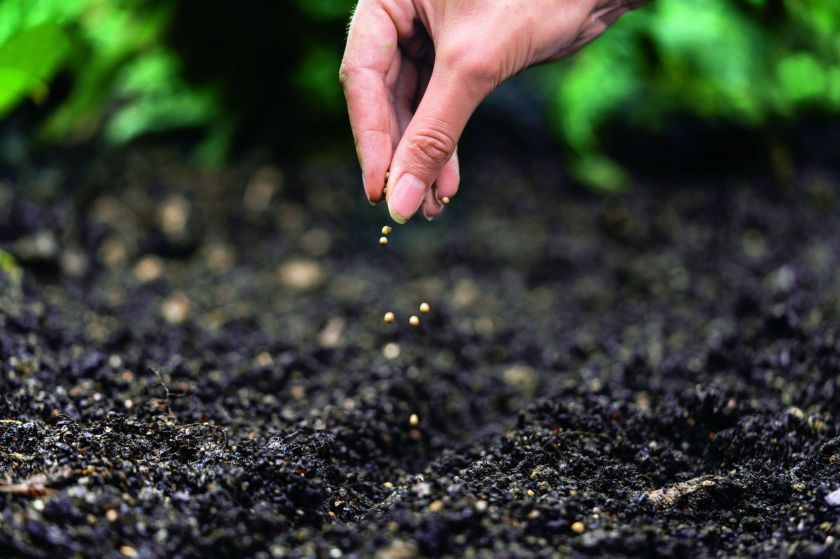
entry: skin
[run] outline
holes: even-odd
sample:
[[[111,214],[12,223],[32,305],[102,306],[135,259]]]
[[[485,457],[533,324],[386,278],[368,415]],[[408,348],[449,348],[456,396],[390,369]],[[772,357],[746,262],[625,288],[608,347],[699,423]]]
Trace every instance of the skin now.
[[[645,0],[359,0],[352,20],[340,73],[362,172],[365,192],[371,204],[382,200],[387,175],[387,202],[391,218],[402,224],[420,209],[427,218],[432,219],[443,211],[442,197],[453,198],[459,187],[457,144],[465,125],[481,101],[504,80],[532,65],[565,57],[599,36],[616,19]]]

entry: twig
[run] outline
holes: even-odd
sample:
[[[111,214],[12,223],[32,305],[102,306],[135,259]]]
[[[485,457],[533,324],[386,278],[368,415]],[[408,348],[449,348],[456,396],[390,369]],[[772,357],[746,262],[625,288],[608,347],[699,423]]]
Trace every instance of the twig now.
[[[157,369],[153,367],[148,367],[156,376],[165,393],[165,400],[167,413],[174,421],[176,418],[171,409],[171,393],[168,387],[164,381],[161,374]]]

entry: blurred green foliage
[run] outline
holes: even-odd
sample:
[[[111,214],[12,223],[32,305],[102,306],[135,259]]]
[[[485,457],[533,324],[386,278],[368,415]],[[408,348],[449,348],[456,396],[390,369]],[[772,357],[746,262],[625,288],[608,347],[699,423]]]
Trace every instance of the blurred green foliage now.
[[[324,130],[347,130],[337,76],[346,25],[353,0],[240,0],[3,0],[0,4],[0,117],[26,99],[42,100],[57,75],[69,77],[69,88],[48,112],[39,129],[41,138],[61,142],[102,138],[119,145],[146,134],[191,128],[204,133],[198,152],[204,160],[220,160],[236,137],[321,146]],[[612,122],[655,131],[677,113],[759,127],[807,113],[840,114],[840,3],[836,0],[658,0],[622,18],[607,34],[565,62],[544,67],[530,76],[545,85],[556,132],[571,150],[572,168],[583,181],[607,191],[621,190],[627,173],[601,151],[600,132]]]
[[[622,170],[599,152],[598,132],[610,121],[621,120],[640,128],[657,129],[673,114],[686,113],[706,119],[725,119],[749,126],[764,126],[778,119],[791,118],[806,112],[840,114],[840,2],[833,0],[659,0],[624,17],[601,38],[564,63],[543,70],[543,78],[549,86],[556,129],[574,152],[574,169],[584,181],[607,190],[620,190],[625,182]]]

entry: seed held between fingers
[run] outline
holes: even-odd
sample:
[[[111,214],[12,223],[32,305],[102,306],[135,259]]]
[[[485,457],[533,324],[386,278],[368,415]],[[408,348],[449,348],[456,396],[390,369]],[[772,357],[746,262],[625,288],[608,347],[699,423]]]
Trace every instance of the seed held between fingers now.
[[[384,318],[384,322],[388,324],[394,323],[395,321],[395,315],[394,313],[389,311],[385,313]]]
[[[386,246],[388,243],[388,238],[384,236],[382,236],[381,238],[380,236],[379,242],[380,246]]]
[[[412,315],[409,319],[409,324],[414,327],[418,327],[420,325],[420,321],[418,317],[416,315]]]
[[[445,196],[441,198],[441,202],[445,205],[449,204],[450,202],[450,198],[447,196]]]
[[[424,302],[420,304],[419,309],[422,314],[429,314],[430,310],[430,305],[426,302]]]

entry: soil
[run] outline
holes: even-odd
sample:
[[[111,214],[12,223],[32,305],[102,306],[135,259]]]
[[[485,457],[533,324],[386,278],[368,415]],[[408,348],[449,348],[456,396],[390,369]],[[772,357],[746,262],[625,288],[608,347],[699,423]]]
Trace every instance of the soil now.
[[[840,483],[840,179],[817,165],[798,169],[794,181],[779,185],[759,171],[742,177],[634,184],[627,195],[603,198],[566,184],[560,164],[546,156],[516,162],[496,154],[474,162],[459,193],[439,220],[396,227],[386,248],[377,243],[387,213],[363,201],[355,166],[322,161],[295,168],[252,158],[224,171],[195,171],[174,152],[138,148],[118,157],[77,165],[59,162],[3,177],[0,189],[0,247],[15,257],[0,262],[0,557],[373,557],[758,556],[835,556],[840,550]],[[416,330],[406,322],[422,300],[432,305]],[[390,309],[398,319],[389,326],[381,318]]]

